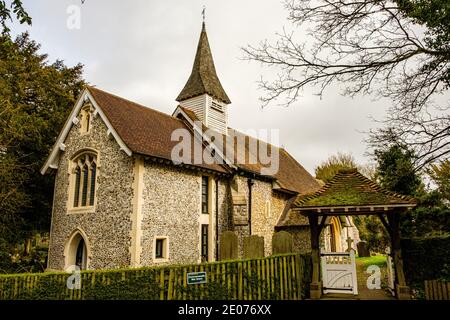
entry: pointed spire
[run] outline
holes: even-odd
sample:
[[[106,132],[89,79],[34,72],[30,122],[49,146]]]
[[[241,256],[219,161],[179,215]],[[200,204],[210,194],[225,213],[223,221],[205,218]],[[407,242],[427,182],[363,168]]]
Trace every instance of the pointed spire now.
[[[202,25],[202,29],[193,66],[191,74],[186,84],[176,100],[181,101],[204,94],[208,94],[221,101],[227,104],[231,103],[220,82],[216,73],[213,59],[210,48],[206,31],[205,23],[203,20]]]

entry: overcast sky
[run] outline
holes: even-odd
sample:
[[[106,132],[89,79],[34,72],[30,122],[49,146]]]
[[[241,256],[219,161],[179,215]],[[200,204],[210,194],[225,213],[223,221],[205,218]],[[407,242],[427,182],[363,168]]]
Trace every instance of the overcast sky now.
[[[375,126],[369,116],[382,119],[389,101],[374,101],[369,97],[352,99],[340,96],[338,86],[330,88],[321,99],[306,89],[299,100],[288,108],[273,105],[262,109],[258,98],[264,93],[258,89],[257,80],[269,71],[257,63],[242,60],[243,53],[240,48],[249,44],[256,44],[261,40],[274,38],[274,34],[285,26],[288,30],[293,28],[286,19],[287,13],[280,0],[248,0],[244,1],[184,0],[86,0],[82,6],[80,0],[24,0],[25,7],[33,18],[33,27],[14,26],[13,33],[29,30],[32,38],[42,45],[42,52],[48,53],[50,60],[63,59],[70,66],[79,62],[85,65],[85,80],[99,88],[161,111],[171,114],[177,105],[175,99],[189,77],[201,28],[201,10],[206,5],[206,26],[210,44],[219,78],[232,103],[229,109],[229,126],[239,129],[280,129],[280,142],[310,173],[314,173],[314,168],[329,156],[339,151],[351,153],[360,164],[371,160],[365,156],[367,148],[363,141],[366,136],[364,132]],[[69,5],[79,5],[81,9],[81,29],[67,29],[68,10]]]

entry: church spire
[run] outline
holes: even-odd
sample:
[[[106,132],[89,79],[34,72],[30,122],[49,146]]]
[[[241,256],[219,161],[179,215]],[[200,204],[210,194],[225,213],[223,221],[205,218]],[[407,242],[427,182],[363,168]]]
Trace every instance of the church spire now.
[[[191,74],[181,93],[178,96],[176,100],[180,102],[200,95],[207,94],[220,101],[226,104],[230,104],[231,102],[223,88],[216,73],[214,63],[209,44],[204,21],[203,19],[202,25],[202,29]]]

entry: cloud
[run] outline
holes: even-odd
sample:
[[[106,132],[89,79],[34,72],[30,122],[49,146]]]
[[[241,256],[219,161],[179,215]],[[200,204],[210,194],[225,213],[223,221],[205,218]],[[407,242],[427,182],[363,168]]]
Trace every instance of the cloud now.
[[[229,113],[229,125],[236,128],[280,128],[281,142],[294,157],[312,173],[317,165],[330,155],[339,151],[351,152],[360,163],[369,161],[364,155],[366,148],[362,141],[364,134],[360,133],[374,126],[368,116],[383,117],[387,102],[373,102],[368,98],[351,99],[339,96],[339,88],[332,86],[321,100],[310,91],[304,91],[299,101],[289,108],[273,106],[261,109],[258,99],[262,92],[258,90],[256,82],[262,74],[269,72],[256,63],[250,63],[238,59],[243,56],[240,48],[274,36],[275,32],[289,25],[281,2],[252,0],[206,1],[156,1],[86,0],[81,7],[81,30],[70,30],[66,28],[67,6],[82,3],[75,0],[44,0],[38,1],[25,0],[25,5],[33,19],[33,26],[29,28],[32,38],[42,44],[42,52],[49,53],[50,59],[63,58],[67,64],[84,63],[86,80],[100,88],[170,114],[177,105],[175,99],[187,80],[192,66],[201,26],[201,9],[206,4],[207,31],[219,77],[232,102]],[[13,29],[16,33],[25,29],[22,25]]]

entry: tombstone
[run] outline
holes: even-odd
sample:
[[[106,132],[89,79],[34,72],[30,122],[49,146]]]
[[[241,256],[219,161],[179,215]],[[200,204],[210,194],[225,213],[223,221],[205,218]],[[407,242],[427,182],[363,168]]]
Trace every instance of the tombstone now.
[[[358,256],[361,257],[370,257],[370,252],[367,248],[367,242],[365,241],[359,241],[357,245],[358,252]]]
[[[264,257],[264,237],[255,235],[251,235],[253,236],[244,237],[243,244],[243,258],[245,259],[249,259],[260,258]]]
[[[346,241],[347,243],[347,247],[346,252],[350,252],[351,249],[352,251],[352,247],[353,239],[351,237],[347,237]]]
[[[275,233],[272,238],[272,254],[277,254],[292,253],[293,251],[293,238],[291,234],[285,231],[282,231]]]
[[[238,259],[238,255],[239,251],[238,246],[238,238],[237,236],[234,232],[230,231],[224,231],[220,236],[220,260],[231,260]]]

